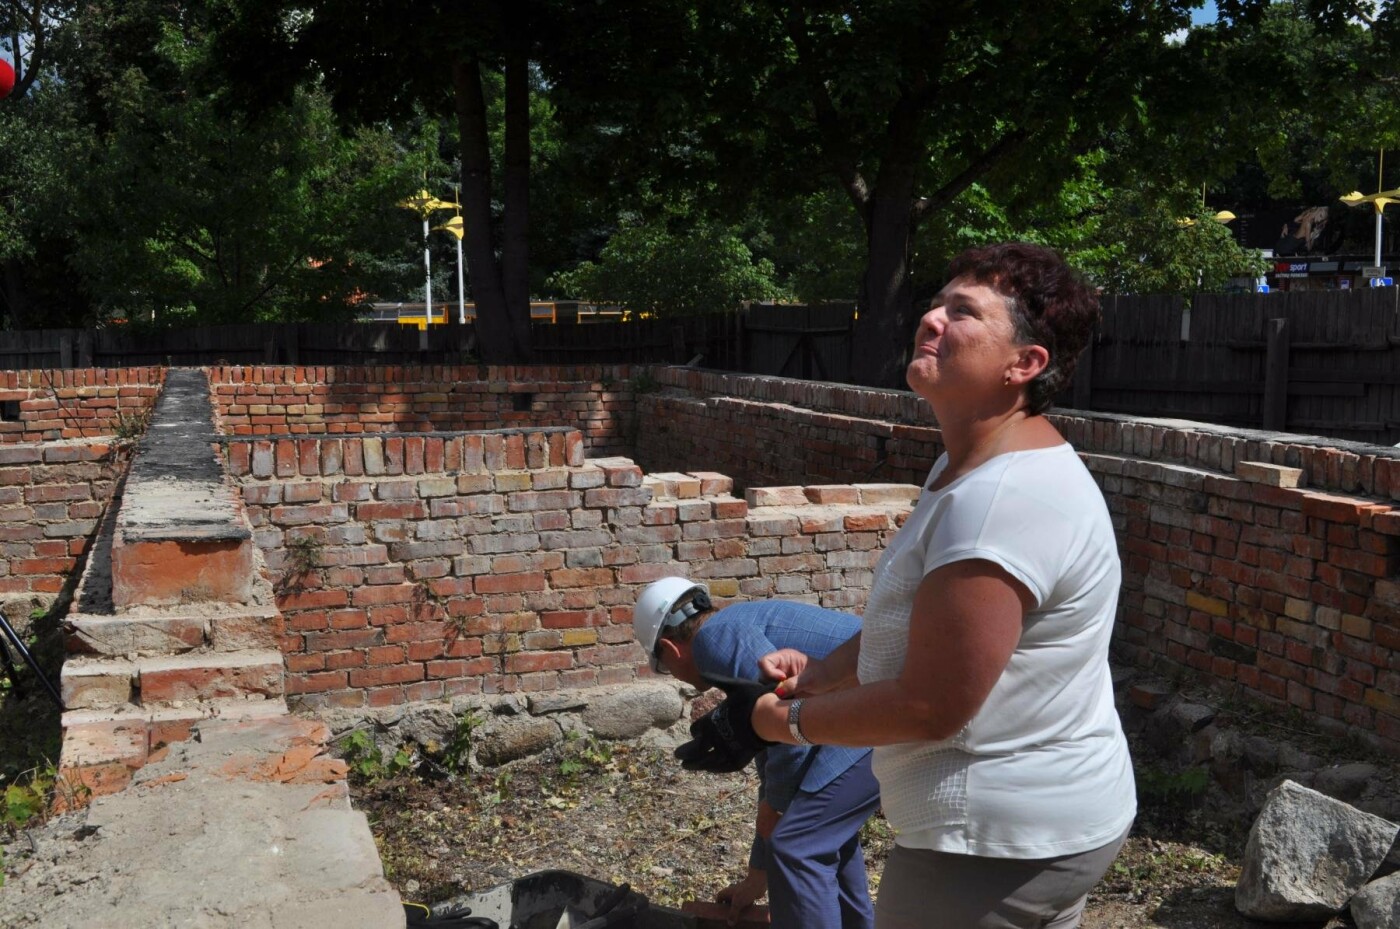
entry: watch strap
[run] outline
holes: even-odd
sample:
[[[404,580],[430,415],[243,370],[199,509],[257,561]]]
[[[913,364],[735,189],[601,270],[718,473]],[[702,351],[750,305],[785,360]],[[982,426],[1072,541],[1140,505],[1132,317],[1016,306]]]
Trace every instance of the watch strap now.
[[[788,708],[787,721],[790,734],[799,745],[810,745],[814,744],[801,732],[800,717],[803,700],[799,698],[791,701]]]

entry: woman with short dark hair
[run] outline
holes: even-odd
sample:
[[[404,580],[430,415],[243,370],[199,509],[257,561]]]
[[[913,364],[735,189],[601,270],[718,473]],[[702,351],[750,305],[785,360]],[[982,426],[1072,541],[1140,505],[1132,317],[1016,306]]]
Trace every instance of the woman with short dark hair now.
[[[1121,575],[1112,524],[1102,495],[1081,460],[1042,413],[1067,382],[1098,316],[1098,296],[1054,251],[1031,244],[1004,244],[964,252],[951,263],[948,282],[920,321],[906,380],[936,413],[946,451],[935,464],[914,511],[878,562],[860,634],[822,661],[786,649],[764,657],[764,672],[783,681],[778,694],[757,698],[750,719],[759,738],[775,741],[876,747],[874,768],[897,844],[881,880],[876,908],[876,929],[1009,929],[1078,926],[1087,893],[1112,862],[1134,818],[1136,805],[1131,762],[1114,704],[1107,655]]]

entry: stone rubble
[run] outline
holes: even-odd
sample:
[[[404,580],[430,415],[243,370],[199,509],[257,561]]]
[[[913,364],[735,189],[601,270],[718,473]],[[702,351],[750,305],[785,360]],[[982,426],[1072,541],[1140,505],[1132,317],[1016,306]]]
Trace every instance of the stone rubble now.
[[[1236,888],[1236,908],[1248,918],[1270,922],[1318,921],[1335,917],[1349,907],[1357,929],[1400,929],[1400,873],[1400,809],[1400,768],[1350,759],[1331,762],[1295,745],[1284,728],[1250,729],[1247,712],[1218,712],[1211,697],[1181,695],[1173,685],[1119,668],[1115,673],[1121,718],[1135,745],[1136,764],[1178,773],[1204,769],[1209,774],[1210,801],[1221,818],[1255,817],[1242,860],[1243,872]]]
[[[1400,872],[1369,883],[1353,897],[1350,906],[1351,915],[1358,929],[1392,929],[1400,924]]]
[[[1236,909],[1249,918],[1278,922],[1297,922],[1328,918],[1339,913],[1379,869],[1400,833],[1400,826],[1290,781],[1285,781],[1271,792],[1264,808],[1251,829],[1235,896]]]

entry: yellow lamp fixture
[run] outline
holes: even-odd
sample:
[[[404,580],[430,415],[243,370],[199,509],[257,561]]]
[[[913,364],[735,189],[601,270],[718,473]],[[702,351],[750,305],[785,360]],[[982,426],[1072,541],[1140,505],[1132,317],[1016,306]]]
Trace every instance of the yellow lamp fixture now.
[[[463,218],[459,215],[451,218],[441,225],[433,228],[433,231],[445,231],[451,233],[459,242],[463,239],[465,232],[465,226]]]

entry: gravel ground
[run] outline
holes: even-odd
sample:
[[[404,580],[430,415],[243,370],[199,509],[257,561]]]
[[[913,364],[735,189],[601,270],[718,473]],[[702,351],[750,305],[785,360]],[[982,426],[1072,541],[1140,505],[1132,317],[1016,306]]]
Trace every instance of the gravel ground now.
[[[425,770],[354,785],[355,805],[369,815],[389,879],[407,899],[434,902],[544,869],[564,869],[614,883],[626,882],[656,903],[675,906],[688,899],[710,899],[728,883],[742,876],[750,837],[756,778],[750,774],[694,775],[682,772],[662,745],[604,743],[580,738],[550,752],[500,768],[457,777]],[[1230,822],[1199,801],[1169,794],[1147,797],[1126,848],[1092,895],[1084,923],[1086,929],[1242,929],[1259,926],[1234,912],[1233,889],[1248,822]],[[879,875],[892,841],[889,827],[877,816],[866,826],[865,839],[872,892],[878,896]],[[1326,926],[1350,926],[1339,919]]]

